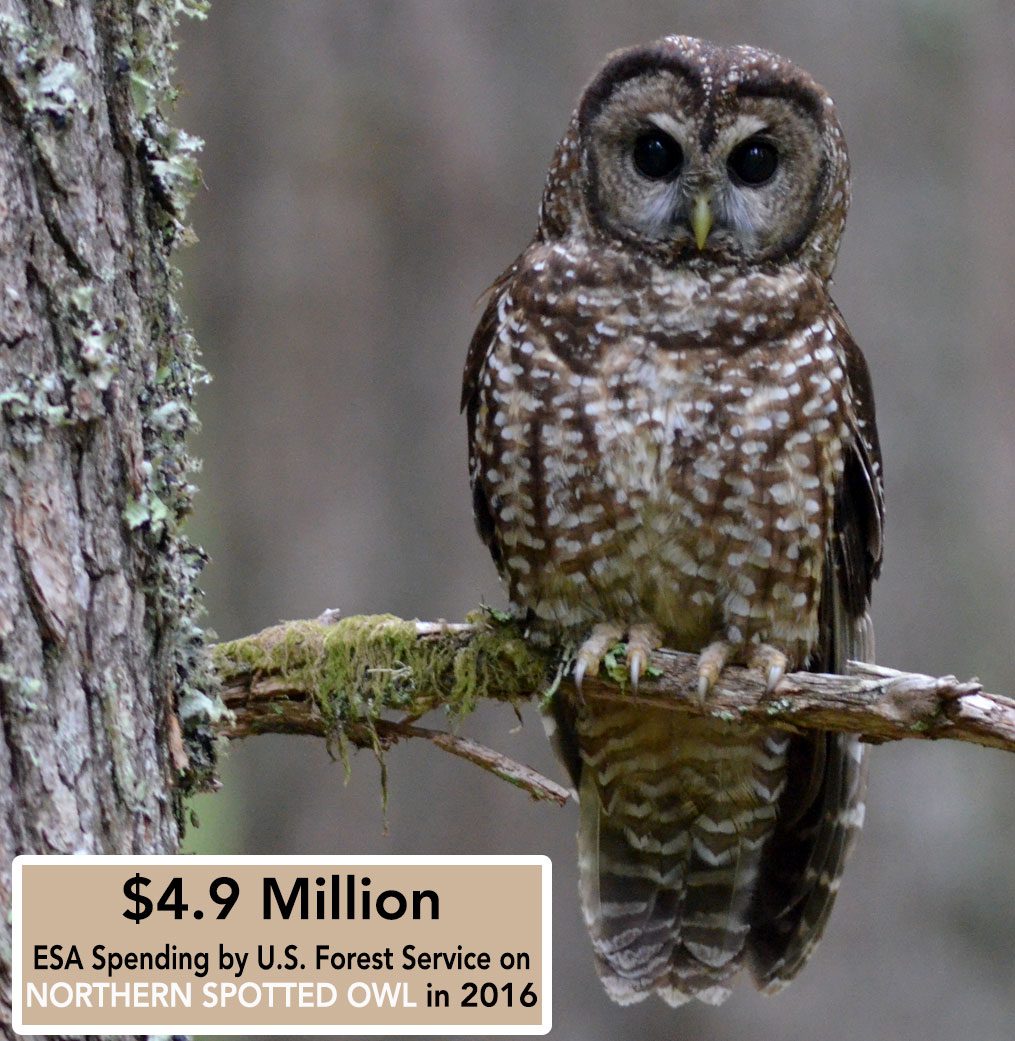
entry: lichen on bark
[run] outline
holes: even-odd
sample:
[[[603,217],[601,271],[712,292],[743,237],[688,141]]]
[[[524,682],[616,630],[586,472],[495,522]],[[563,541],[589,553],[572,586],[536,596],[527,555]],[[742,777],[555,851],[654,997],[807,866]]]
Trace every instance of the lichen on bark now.
[[[196,581],[204,557],[181,528],[194,496],[186,438],[196,425],[192,397],[204,374],[176,297],[179,279],[170,256],[190,239],[185,205],[197,182],[196,141],[171,125],[173,31],[179,14],[203,14],[204,3],[174,0],[98,0],[90,4],[5,0],[0,11],[0,723],[0,907],[10,907],[10,859],[22,852],[176,852],[185,793],[212,778],[219,702],[205,651]],[[0,919],[0,1023],[10,1023],[9,917]]]

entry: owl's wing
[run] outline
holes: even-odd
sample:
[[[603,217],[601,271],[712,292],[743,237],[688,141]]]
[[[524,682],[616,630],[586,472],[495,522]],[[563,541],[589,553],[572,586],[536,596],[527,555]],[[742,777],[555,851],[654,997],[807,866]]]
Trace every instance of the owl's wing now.
[[[467,421],[470,483],[472,489],[474,517],[479,535],[490,551],[498,570],[502,567],[502,552],[497,540],[493,516],[480,473],[475,439],[477,415],[479,408],[479,385],[485,363],[491,350],[500,325],[499,313],[502,297],[517,269],[517,261],[502,274],[484,294],[485,302],[484,310],[469,345],[463,377],[460,407],[466,414]]]
[[[499,326],[499,309],[503,292],[515,274],[517,267],[517,260],[478,298],[485,305],[480,320],[469,344],[463,376],[460,409],[467,412],[470,447],[473,437],[479,382],[483,366],[493,344]]]
[[[482,472],[481,460],[476,441],[476,429],[479,411],[480,385],[485,364],[502,326],[501,309],[512,282],[523,261],[524,253],[486,290],[484,310],[469,346],[464,373],[460,408],[466,413],[469,451],[469,468],[475,522],[480,536],[489,549],[499,572],[502,566],[503,550],[499,542]],[[574,787],[572,791],[576,798],[581,776],[581,761],[576,732],[573,704],[569,698],[553,697],[543,719],[549,739],[558,757],[568,771]]]
[[[834,900],[842,867],[863,821],[866,778],[865,748],[856,737],[830,732],[797,737],[790,742],[785,793],[781,801],[779,824],[767,847],[752,913],[751,968],[760,988],[775,993],[795,976],[818,942]],[[819,613],[820,641],[807,665],[811,671],[842,672],[848,659],[873,660],[874,648],[869,612],[871,586],[881,567],[884,510],[880,455],[869,372],[864,358],[836,311],[839,338],[845,352],[853,402],[852,437],[835,501],[832,538],[827,549]]]

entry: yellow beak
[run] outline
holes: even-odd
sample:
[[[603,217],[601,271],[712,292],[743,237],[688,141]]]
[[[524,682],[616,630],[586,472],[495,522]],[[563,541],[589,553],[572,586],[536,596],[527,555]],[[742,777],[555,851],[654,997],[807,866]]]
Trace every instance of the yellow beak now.
[[[713,225],[713,215],[709,197],[705,194],[700,194],[694,197],[690,221],[691,228],[699,251],[703,249],[705,245]]]

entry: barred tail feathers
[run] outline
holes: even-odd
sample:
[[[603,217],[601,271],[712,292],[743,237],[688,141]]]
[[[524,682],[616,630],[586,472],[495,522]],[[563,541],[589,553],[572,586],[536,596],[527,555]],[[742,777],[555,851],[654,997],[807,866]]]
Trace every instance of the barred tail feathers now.
[[[778,993],[794,978],[812,954],[823,933],[835,899],[843,867],[863,824],[866,781],[866,749],[857,738],[845,734],[819,733],[812,740],[825,743],[821,790],[803,817],[788,827],[781,825],[771,839],[752,914],[752,926],[749,962],[759,989],[768,994]]]
[[[684,889],[684,863],[679,849],[670,853],[632,847],[623,828],[618,826],[603,812],[597,791],[586,773],[580,791],[581,819],[579,830],[579,884],[582,907],[603,985],[612,1000],[624,1005],[643,1000],[652,992],[670,965]],[[674,995],[670,1003],[676,1005],[688,1000],[688,996]]]
[[[683,719],[676,723],[671,712],[651,713],[642,707],[635,712],[621,708],[583,720],[580,729],[583,764],[580,786],[579,864],[581,901],[603,984],[613,1000],[626,1005],[656,993],[674,1007],[693,998],[718,1005],[729,995],[731,982],[741,965],[748,939],[751,903],[766,838],[773,827],[787,743],[785,735],[725,726],[717,721]]]
[[[776,994],[794,978],[817,947],[835,900],[843,868],[864,823],[867,773],[866,748],[857,737],[832,731],[794,737],[789,750],[786,791],[780,806],[779,821],[769,843],[753,909],[749,959],[752,975],[762,992]],[[823,610],[822,641],[809,665],[821,671],[842,672],[849,658],[874,661],[874,639],[869,614],[852,617],[846,608],[833,570],[827,570]]]

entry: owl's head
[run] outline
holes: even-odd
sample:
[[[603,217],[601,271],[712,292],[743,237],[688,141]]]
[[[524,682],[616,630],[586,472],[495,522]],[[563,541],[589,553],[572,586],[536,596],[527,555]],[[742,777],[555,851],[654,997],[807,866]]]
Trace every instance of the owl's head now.
[[[604,236],[651,254],[663,263],[699,267],[799,262],[826,278],[831,274],[849,200],[848,163],[845,144],[830,97],[808,74],[777,55],[747,46],[723,47],[692,38],[675,36],[613,54],[585,91],[551,167],[543,200],[541,232],[548,239],[572,232]]]

